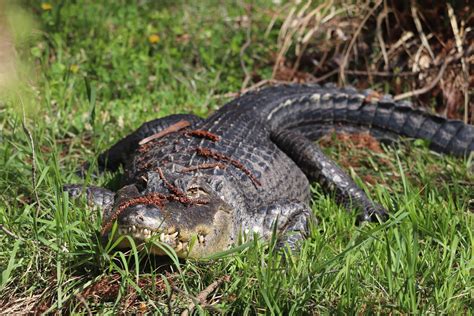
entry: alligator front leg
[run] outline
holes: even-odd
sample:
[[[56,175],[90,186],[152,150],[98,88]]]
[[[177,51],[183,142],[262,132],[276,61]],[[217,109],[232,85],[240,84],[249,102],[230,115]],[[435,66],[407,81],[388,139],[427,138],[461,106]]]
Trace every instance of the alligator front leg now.
[[[334,194],[338,203],[342,204],[349,210],[356,210],[361,212],[357,218],[357,222],[385,220],[388,216],[386,210],[381,206],[371,201],[362,189],[356,185],[352,179],[333,161],[325,155],[319,147],[308,139],[296,132],[285,130],[281,130],[276,132],[272,133],[271,138],[279,148],[292,158],[308,177],[312,181],[317,181],[327,193]]]
[[[285,200],[281,200],[274,203],[259,208],[255,214],[244,222],[242,228],[248,233],[256,233],[266,239],[270,239],[275,228],[278,236],[276,247],[279,249],[288,247],[293,251],[298,251],[301,241],[307,237],[311,223],[315,223],[316,220],[308,206],[300,202]]]

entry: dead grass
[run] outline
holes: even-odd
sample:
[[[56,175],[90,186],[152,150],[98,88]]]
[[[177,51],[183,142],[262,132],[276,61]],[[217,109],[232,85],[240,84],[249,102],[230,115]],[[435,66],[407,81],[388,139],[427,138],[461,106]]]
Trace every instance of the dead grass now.
[[[275,56],[272,79],[297,82],[331,82],[338,81],[341,86],[350,83],[359,88],[376,88],[393,95],[396,100],[411,98],[415,104],[432,109],[449,118],[461,119],[472,124],[474,120],[474,101],[469,96],[473,93],[474,77],[470,70],[474,63],[474,31],[471,26],[474,22],[474,15],[467,2],[403,1],[384,0],[375,2],[351,1],[325,1],[316,6],[309,2],[289,5],[281,14],[284,20],[281,26],[278,41],[278,50]]]

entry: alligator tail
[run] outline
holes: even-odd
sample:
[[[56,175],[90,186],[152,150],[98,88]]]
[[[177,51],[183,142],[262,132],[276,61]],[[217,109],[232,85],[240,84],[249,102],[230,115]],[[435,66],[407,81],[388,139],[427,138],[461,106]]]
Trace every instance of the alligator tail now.
[[[430,144],[430,148],[438,152],[451,154],[457,156],[467,156],[474,151],[474,127],[457,120],[449,120],[439,116],[433,115],[421,110],[415,109],[403,102],[396,102],[387,97],[377,101],[370,101],[370,92],[358,92],[352,89],[323,88],[318,86],[309,86],[304,89],[299,88],[299,93],[285,92],[284,97],[280,98],[277,103],[269,104],[261,109],[265,118],[272,128],[284,128],[298,131],[310,139],[315,140],[333,130],[352,133],[357,132],[367,131],[377,138],[383,140],[394,141],[400,136],[427,140]],[[292,89],[292,85],[284,89]],[[276,90],[274,87],[268,90]]]

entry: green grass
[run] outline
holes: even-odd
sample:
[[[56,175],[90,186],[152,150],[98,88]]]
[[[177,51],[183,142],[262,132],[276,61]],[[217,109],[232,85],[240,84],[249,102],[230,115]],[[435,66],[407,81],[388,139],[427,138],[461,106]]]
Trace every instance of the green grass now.
[[[349,170],[359,183],[368,175],[378,183],[365,186],[373,198],[392,210],[392,218],[384,224],[355,227],[354,218],[314,188],[314,211],[319,220],[299,254],[285,260],[270,250],[272,243],[253,242],[221,258],[205,261],[161,261],[135,249],[128,252],[114,251],[113,245],[100,243],[100,213],[82,203],[71,203],[61,191],[61,184],[83,182],[73,173],[80,163],[93,160],[98,153],[145,121],[171,113],[190,112],[205,116],[226,100],[222,95],[240,90],[244,77],[239,56],[248,31],[242,18],[249,11],[239,1],[230,6],[208,0],[199,5],[170,1],[142,1],[139,7],[124,1],[78,1],[52,1],[52,10],[42,10],[38,2],[27,3],[24,10],[33,12],[41,29],[39,36],[23,44],[22,56],[31,64],[36,75],[34,99],[24,100],[25,121],[22,114],[22,104],[11,100],[0,108],[0,252],[0,309],[10,313],[31,310],[70,313],[99,313],[135,312],[180,313],[189,303],[189,295],[196,296],[211,283],[223,276],[231,276],[207,300],[223,311],[236,314],[373,313],[473,314],[473,307],[473,180],[467,161],[431,154],[424,144],[414,143],[380,153],[365,153],[340,143],[327,151],[340,161],[365,156],[361,164]],[[263,36],[276,5],[261,0],[252,7],[251,44],[242,55],[247,68],[263,79],[271,75],[271,59],[281,21],[277,20],[273,31]],[[103,185],[113,182],[114,175],[107,174],[96,179],[87,179],[88,184]],[[160,35],[159,43],[151,44],[147,38],[154,34]]]

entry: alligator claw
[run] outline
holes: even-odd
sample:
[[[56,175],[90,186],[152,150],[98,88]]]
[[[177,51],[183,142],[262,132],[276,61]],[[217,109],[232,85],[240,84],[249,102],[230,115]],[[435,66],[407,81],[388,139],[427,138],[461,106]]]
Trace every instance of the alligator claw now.
[[[382,206],[377,204],[364,210],[364,212],[358,215],[356,219],[356,224],[359,225],[364,222],[374,222],[378,223],[380,222],[384,222],[388,220],[389,216],[388,212]]]

